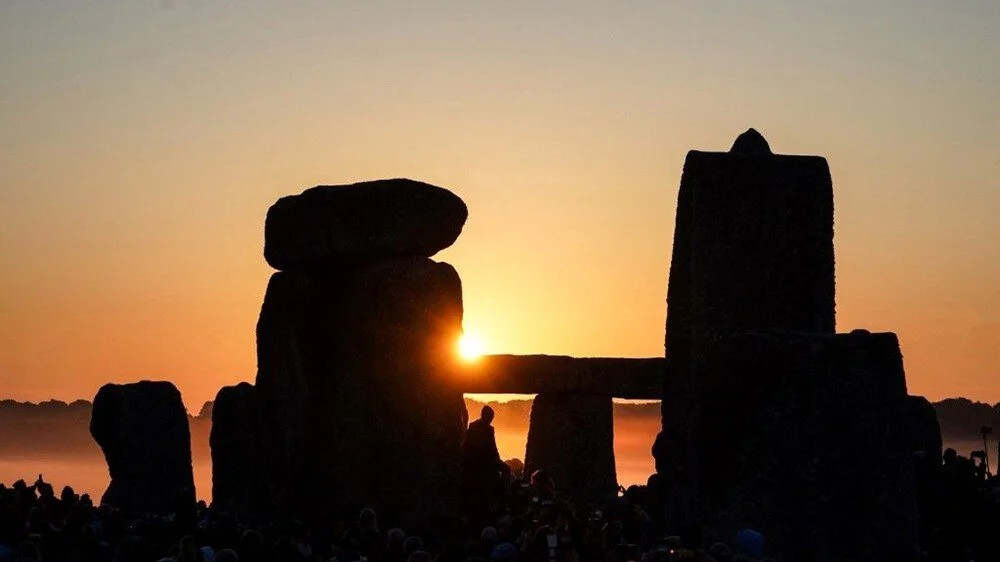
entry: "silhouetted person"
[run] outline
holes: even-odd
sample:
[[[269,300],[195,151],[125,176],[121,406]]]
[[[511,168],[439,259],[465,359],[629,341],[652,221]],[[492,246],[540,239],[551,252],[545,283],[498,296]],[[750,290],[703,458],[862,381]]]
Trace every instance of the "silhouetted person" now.
[[[371,560],[383,560],[387,548],[386,541],[378,527],[378,520],[376,512],[370,508],[365,508],[360,512],[356,526],[348,530],[345,537],[345,543],[351,545],[363,558]]]
[[[510,469],[501,459],[496,445],[494,429],[491,424],[494,418],[494,410],[488,406],[483,406],[480,418],[470,423],[463,442],[462,455],[462,498],[464,511],[471,523],[482,524],[490,521],[494,506],[494,499],[499,491],[503,476],[509,473]]]

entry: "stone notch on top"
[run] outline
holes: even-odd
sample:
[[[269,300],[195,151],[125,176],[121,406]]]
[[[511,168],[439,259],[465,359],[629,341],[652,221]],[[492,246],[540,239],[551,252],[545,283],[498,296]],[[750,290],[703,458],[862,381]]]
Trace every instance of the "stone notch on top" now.
[[[386,179],[345,185],[317,186],[297,195],[283,197],[270,207],[266,216],[264,255],[267,262],[275,269],[306,272],[327,269],[377,258],[412,256],[429,257],[453,244],[461,232],[468,215],[467,206],[458,196],[446,189],[410,179]]]
[[[738,136],[731,147],[730,152],[740,154],[773,154],[766,139],[754,128],[751,128]]]

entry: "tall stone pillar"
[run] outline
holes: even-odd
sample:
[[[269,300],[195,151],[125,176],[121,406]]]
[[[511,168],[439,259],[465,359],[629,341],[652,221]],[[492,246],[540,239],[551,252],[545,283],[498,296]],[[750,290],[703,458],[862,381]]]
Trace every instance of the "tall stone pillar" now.
[[[827,164],[821,157],[773,155],[764,139],[752,129],[739,137],[729,153],[689,152],[681,181],[668,298],[666,352],[669,369],[664,385],[663,430],[653,449],[666,502],[667,527],[712,541],[728,539],[738,529],[749,527],[763,532],[775,553],[832,562],[850,557],[869,560],[915,560],[918,554],[916,483],[912,431],[901,355],[895,334],[835,333],[832,185]]]
[[[448,512],[456,508],[464,409],[462,392],[454,379],[454,345],[461,332],[462,292],[459,276],[451,266],[428,258],[456,240],[468,213],[463,202],[448,190],[409,180],[387,180],[344,186],[320,186],[280,200],[269,210],[265,228],[265,258],[278,269],[269,282],[257,327],[258,365],[256,389],[261,449],[270,508],[322,522],[369,505],[388,521],[416,524],[439,512]]]
[[[265,460],[260,453],[258,420],[256,406],[256,395],[254,386],[246,382],[221,388],[215,398],[212,413],[212,423],[209,442],[211,448],[212,468],[212,505],[240,514],[251,514],[261,507],[261,495],[266,483],[262,477]]]
[[[699,368],[713,340],[724,334],[771,329],[833,334],[835,327],[832,183],[826,161],[822,157],[773,155],[765,139],[753,129],[739,136],[729,153],[689,151],[686,159],[679,192],[668,292],[665,352],[670,369],[665,375],[663,399],[663,434],[658,441],[657,460],[667,484],[688,490],[696,489],[701,460],[698,451],[702,447],[710,449],[722,444],[694,442],[701,415],[701,396],[728,392],[725,379],[710,384]]]
[[[606,396],[578,394],[542,394],[536,396],[532,404],[525,459],[525,475],[529,475],[542,468],[552,477],[559,495],[578,504],[605,502],[616,497],[617,485],[614,449],[612,399]]]

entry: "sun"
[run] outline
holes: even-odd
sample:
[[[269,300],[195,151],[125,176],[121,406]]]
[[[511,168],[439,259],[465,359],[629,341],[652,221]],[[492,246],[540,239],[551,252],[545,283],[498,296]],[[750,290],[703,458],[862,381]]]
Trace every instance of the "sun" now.
[[[457,340],[457,351],[460,358],[465,361],[470,362],[475,361],[484,354],[485,347],[483,341],[476,335],[469,333],[465,333]]]

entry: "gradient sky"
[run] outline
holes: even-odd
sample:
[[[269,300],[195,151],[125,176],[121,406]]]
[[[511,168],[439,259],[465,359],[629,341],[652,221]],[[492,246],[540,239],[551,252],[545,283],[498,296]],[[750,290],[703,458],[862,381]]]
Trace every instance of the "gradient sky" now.
[[[838,329],[896,330],[902,341],[910,391],[935,399],[957,395],[1000,401],[1000,40],[1000,3],[993,0],[842,2],[490,2],[12,1],[0,3],[0,395],[22,399],[92,397],[102,382],[164,377],[178,384],[190,408],[213,397],[219,386],[255,377],[254,325],[270,271],[261,255],[264,214],[276,198],[319,184],[404,176],[448,187],[465,199],[471,212],[462,237],[438,257],[455,265],[464,280],[467,330],[480,334],[490,352],[628,356],[662,356],[666,285],[678,182],[687,149],[727,150],[736,135],[752,125],[763,132],[776,152],[824,155],[830,162],[835,187]]]

